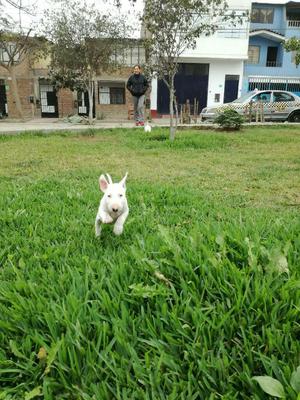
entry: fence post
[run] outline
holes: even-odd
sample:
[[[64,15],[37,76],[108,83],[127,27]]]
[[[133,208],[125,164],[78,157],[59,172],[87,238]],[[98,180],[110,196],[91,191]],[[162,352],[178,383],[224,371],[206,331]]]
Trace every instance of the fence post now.
[[[252,121],[252,110],[253,102],[252,99],[249,103],[249,123],[253,122]]]
[[[264,113],[264,105],[262,101],[260,105],[261,111],[260,109],[261,117],[261,121],[262,123],[265,122]]]

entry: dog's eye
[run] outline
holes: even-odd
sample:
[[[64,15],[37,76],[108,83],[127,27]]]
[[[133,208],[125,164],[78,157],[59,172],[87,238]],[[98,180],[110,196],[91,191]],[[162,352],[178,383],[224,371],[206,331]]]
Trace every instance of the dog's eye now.
[[[123,194],[119,194],[119,197],[123,197]]]
[[[108,194],[108,197],[111,198],[111,196],[112,195]]]

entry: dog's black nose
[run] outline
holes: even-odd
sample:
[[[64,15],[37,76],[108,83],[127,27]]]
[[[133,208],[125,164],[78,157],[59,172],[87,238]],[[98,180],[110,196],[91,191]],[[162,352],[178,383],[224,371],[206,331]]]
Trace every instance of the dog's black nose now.
[[[112,208],[113,213],[114,212],[117,212],[119,210],[116,208]]]

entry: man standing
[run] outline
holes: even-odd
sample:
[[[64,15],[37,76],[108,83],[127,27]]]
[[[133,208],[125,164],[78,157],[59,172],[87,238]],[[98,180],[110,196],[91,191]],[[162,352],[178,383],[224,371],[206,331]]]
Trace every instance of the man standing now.
[[[136,126],[144,126],[144,105],[145,93],[149,87],[149,83],[143,74],[141,74],[141,68],[139,65],[135,65],[133,70],[133,74],[129,78],[126,87],[129,90],[133,97],[134,111],[134,117],[136,122]]]

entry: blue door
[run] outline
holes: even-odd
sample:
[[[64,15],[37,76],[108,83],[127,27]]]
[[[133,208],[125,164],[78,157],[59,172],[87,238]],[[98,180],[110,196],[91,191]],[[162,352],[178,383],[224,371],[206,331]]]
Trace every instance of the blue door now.
[[[6,92],[6,88],[3,80],[0,80],[0,119],[3,115],[7,115],[7,103]]]
[[[192,105],[195,99],[198,101],[199,105],[198,113],[207,105],[208,80],[209,64],[179,64],[179,70],[175,77],[175,92],[178,104],[180,105],[185,104],[188,99]],[[169,114],[169,91],[165,83],[160,79],[158,82],[158,100],[157,106],[159,114]]]
[[[225,75],[225,79],[224,98],[224,103],[228,103],[233,101],[233,100],[237,99],[238,95],[239,79],[240,78],[239,75]]]

